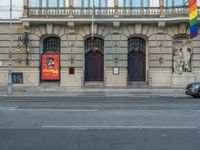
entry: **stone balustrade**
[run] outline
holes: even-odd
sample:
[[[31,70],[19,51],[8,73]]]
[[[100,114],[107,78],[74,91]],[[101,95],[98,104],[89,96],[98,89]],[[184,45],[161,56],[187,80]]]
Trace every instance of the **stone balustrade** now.
[[[112,17],[116,16],[121,17],[160,17],[162,11],[164,16],[168,17],[173,16],[187,16],[188,14],[188,7],[186,6],[175,6],[173,7],[166,7],[162,8],[158,7],[98,7],[94,8],[90,7],[85,8],[81,7],[24,7],[24,13],[26,17],[31,18],[48,18],[61,17],[65,18],[71,16],[79,18],[84,18],[82,17],[88,18],[86,17],[91,18],[92,14],[99,17]],[[200,7],[198,7],[198,12],[200,15]]]

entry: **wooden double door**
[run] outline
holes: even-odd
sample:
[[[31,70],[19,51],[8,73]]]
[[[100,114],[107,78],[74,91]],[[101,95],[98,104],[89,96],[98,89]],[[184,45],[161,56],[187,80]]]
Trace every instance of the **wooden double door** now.
[[[146,81],[146,43],[145,39],[144,39],[140,37],[133,37],[128,40],[128,75],[129,81]]]
[[[85,81],[103,81],[104,77],[104,58],[103,54],[99,51],[90,51],[85,54]]]
[[[145,54],[141,52],[135,52],[133,51],[129,53],[128,58],[128,71],[129,81],[145,81],[146,75],[146,71],[145,58]]]

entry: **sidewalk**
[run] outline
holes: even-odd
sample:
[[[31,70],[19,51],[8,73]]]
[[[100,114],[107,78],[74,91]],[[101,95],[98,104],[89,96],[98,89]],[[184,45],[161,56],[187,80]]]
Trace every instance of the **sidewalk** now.
[[[120,88],[116,89],[110,88],[56,88],[52,89],[48,88],[49,89],[37,88],[26,88],[28,89],[14,90],[13,96],[22,97],[46,97],[50,96],[57,97],[178,97],[191,97],[185,94],[185,89],[181,88],[138,88],[140,89],[132,88]],[[8,96],[6,90],[4,89],[5,90],[0,90],[0,96]]]

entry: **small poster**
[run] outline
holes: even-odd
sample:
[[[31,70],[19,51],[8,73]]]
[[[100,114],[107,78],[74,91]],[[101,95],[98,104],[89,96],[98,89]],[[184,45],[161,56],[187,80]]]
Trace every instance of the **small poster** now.
[[[114,67],[113,70],[113,75],[119,75],[119,68],[118,67]]]
[[[43,54],[42,57],[42,62],[41,75],[41,79],[44,80],[59,80],[60,78],[60,56],[57,54]]]

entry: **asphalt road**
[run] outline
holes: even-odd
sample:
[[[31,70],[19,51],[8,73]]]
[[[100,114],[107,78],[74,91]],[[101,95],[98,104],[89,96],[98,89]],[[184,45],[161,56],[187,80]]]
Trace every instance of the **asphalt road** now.
[[[200,150],[200,99],[184,98],[128,98],[82,97],[75,97],[71,98],[63,97],[43,97],[39,98],[33,97],[0,97],[0,150]]]

